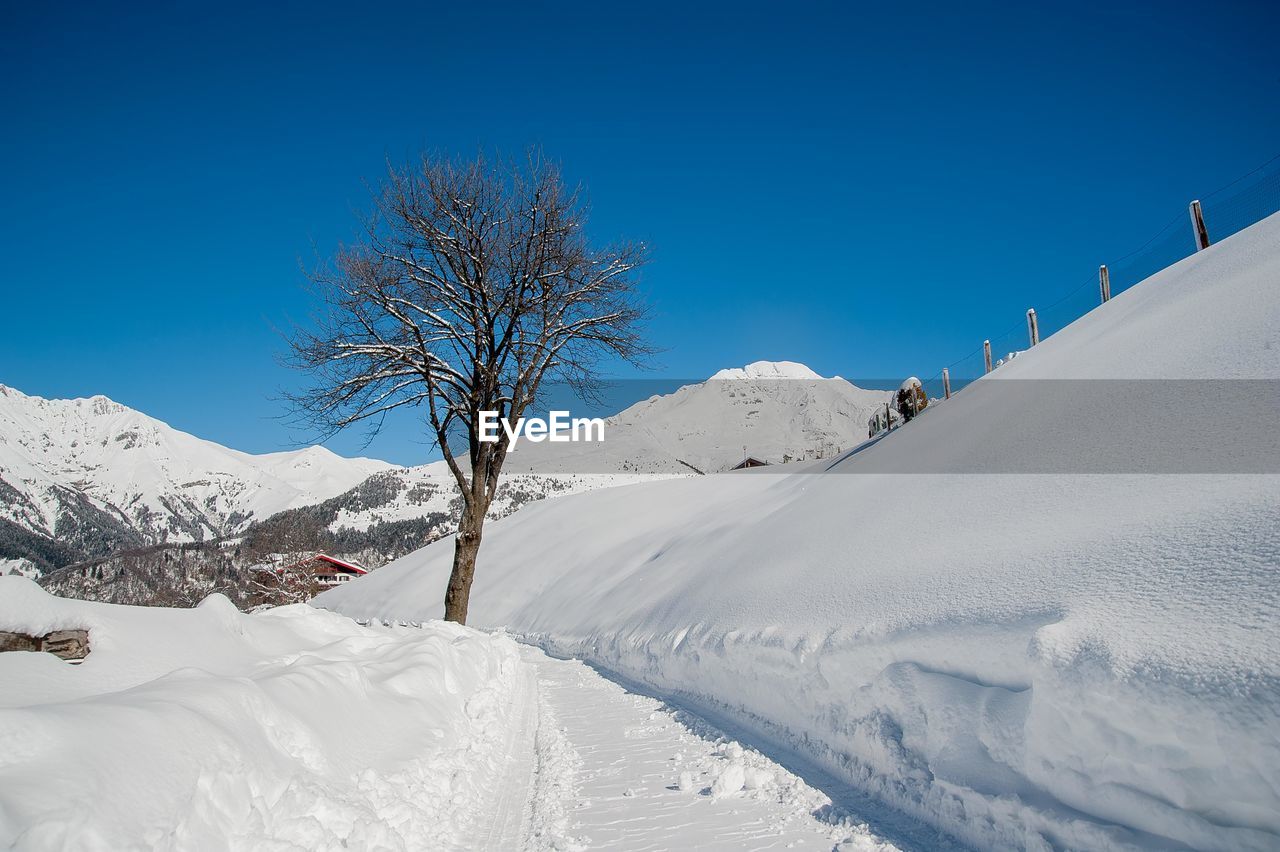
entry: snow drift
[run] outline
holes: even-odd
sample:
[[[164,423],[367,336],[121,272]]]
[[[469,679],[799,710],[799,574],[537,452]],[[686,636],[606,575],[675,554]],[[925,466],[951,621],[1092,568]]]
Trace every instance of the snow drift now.
[[[124,607],[54,598],[27,579],[0,576],[0,629],[39,634],[61,628],[89,628],[92,652],[78,667],[44,653],[0,653],[0,847],[26,849],[455,848],[488,801],[485,793],[502,767],[519,657],[514,641],[440,623],[414,628],[372,630],[303,605],[243,616],[223,596],[212,596],[194,610]]]
[[[529,508],[488,528],[470,608],[472,624],[509,629],[736,718],[777,743],[804,750],[870,793],[981,847],[1275,849],[1280,841],[1280,475],[905,474],[885,472],[919,451],[1001,455],[987,440],[989,412],[1026,379],[1259,379],[1280,380],[1280,216],[1273,216],[1132,288],[888,438],[798,475],[722,475],[639,485],[572,497]],[[317,601],[319,605],[355,615],[438,617],[453,544],[445,539]],[[1046,395],[1034,429],[1070,419],[1069,400]],[[1018,443],[1052,443],[1050,434],[1014,433]],[[1094,443],[1109,439],[1103,422]]]

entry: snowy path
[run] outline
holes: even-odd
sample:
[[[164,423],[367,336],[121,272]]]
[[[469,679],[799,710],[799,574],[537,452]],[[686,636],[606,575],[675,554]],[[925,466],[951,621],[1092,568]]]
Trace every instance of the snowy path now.
[[[495,799],[494,818],[476,847],[490,849],[592,849],[649,850],[682,849],[755,850],[778,849],[851,850],[896,848],[852,820],[818,818],[833,811],[829,798],[760,753],[742,747],[702,721],[652,698],[630,692],[579,661],[553,659],[536,648],[524,647],[521,655],[536,675],[536,703],[521,696],[510,746],[507,785]]]
[[[507,850],[521,848],[530,833],[530,817],[534,776],[536,769],[536,748],[539,697],[537,680],[533,671],[525,670],[517,680],[513,702],[513,722],[507,732],[502,753],[507,756],[507,762],[494,787],[493,796],[487,804],[483,833],[476,846],[488,850]]]

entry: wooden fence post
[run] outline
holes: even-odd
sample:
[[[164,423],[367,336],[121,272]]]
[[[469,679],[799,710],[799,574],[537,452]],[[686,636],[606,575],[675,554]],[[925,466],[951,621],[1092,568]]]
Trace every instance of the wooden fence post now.
[[[1034,308],[1027,310],[1027,318],[1030,347],[1039,343],[1039,338],[1038,322]]]
[[[942,373],[942,378],[944,394],[945,399],[951,399],[951,388],[948,368],[943,368]]]
[[[1109,272],[1107,266],[1104,264],[1100,266],[1099,275],[1101,298],[1101,303],[1105,304],[1111,297],[1111,292],[1109,278]]]
[[[1189,206],[1189,210],[1196,242],[1197,251],[1203,250],[1209,246],[1210,242],[1203,216],[1199,200],[1193,200]]]
[[[989,340],[985,340],[983,344],[985,373],[989,374],[992,370],[992,360],[991,345]]]

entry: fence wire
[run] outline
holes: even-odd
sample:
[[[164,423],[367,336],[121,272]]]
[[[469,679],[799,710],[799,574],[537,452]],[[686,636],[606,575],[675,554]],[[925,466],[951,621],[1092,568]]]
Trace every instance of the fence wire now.
[[[1259,167],[1199,199],[1211,244],[1216,243],[1280,211],[1280,153]],[[1195,253],[1196,248],[1188,206],[1174,214],[1146,243],[1108,264],[1111,295],[1116,296],[1158,272]],[[1041,341],[1098,307],[1101,301],[1098,271],[1094,269],[1082,275],[1077,286],[1051,303],[1035,307]],[[989,339],[993,369],[1029,347],[1029,334],[1024,309],[1023,313]],[[983,346],[980,342],[974,350],[946,366],[954,391],[986,373]],[[931,396],[941,392],[941,369],[926,381],[926,390]]]

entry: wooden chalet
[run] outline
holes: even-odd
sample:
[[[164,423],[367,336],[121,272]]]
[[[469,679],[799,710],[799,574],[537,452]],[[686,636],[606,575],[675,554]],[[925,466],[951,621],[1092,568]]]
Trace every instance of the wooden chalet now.
[[[321,586],[334,586],[360,576],[367,574],[368,570],[354,563],[341,560],[323,553],[318,553],[283,567],[278,571],[285,573],[304,571],[314,576]]]
[[[757,459],[757,458],[748,456],[742,461],[730,469],[733,470],[739,470],[764,466],[769,465],[769,462]]]

